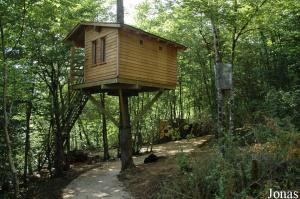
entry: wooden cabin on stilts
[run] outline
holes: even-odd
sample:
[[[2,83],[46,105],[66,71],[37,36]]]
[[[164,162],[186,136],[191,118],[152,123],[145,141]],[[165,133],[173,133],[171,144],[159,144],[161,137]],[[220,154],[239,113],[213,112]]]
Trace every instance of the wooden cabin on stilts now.
[[[112,122],[120,128],[120,142],[122,171],[134,166],[132,158],[132,143],[131,124],[137,122],[155,102],[163,92],[165,90],[175,89],[177,80],[177,69],[176,65],[177,55],[177,51],[185,49],[186,47],[177,43],[160,37],[129,25],[124,24],[123,4],[122,0],[118,0],[118,23],[110,23],[86,22],[78,24],[65,38],[65,42],[72,43],[73,48],[84,48],[85,55],[85,59],[83,68],[77,67],[74,63],[70,71],[70,83],[73,90],[84,93],[98,108],[98,110],[105,114]],[[130,117],[128,107],[128,97],[135,96],[142,92],[158,92],[153,98],[142,110],[138,117],[130,121]],[[95,93],[106,93],[110,95],[119,97],[120,113],[120,122],[115,120],[92,95]]]

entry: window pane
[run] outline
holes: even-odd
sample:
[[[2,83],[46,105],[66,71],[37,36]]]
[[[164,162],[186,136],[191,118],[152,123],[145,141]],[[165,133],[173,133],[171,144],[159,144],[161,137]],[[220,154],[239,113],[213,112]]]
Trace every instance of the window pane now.
[[[92,44],[92,63],[95,64],[96,64],[96,53],[97,55],[96,49],[97,51],[96,46],[96,41],[93,41]]]
[[[106,60],[106,42],[105,38],[101,38],[101,62],[105,62]]]

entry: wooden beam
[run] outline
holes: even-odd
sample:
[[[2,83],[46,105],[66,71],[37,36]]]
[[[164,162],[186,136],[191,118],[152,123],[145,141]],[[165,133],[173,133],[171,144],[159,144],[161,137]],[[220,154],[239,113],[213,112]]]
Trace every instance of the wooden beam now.
[[[117,82],[120,83],[131,84],[135,84],[140,86],[141,87],[153,87],[158,89],[156,90],[160,90],[160,88],[167,89],[175,89],[176,87],[176,83],[172,83],[168,82],[167,84],[167,82],[162,84],[163,83],[156,83],[143,81],[127,79],[125,78],[118,78]]]
[[[106,110],[105,109],[100,102],[101,101],[97,101],[92,95],[89,95],[89,98],[94,105],[96,106],[99,113],[100,114],[104,114],[112,123],[113,121],[113,124],[119,128],[119,122]]]
[[[134,96],[138,96],[138,93],[139,91],[126,90],[125,94],[129,97]],[[119,94],[118,90],[109,90],[108,92],[107,90],[107,95],[114,96],[119,96]]]
[[[104,80],[93,82],[89,82],[81,84],[76,85],[75,84],[73,88],[76,89],[82,89],[92,87],[98,87],[105,84],[111,84],[118,83],[118,78],[112,78],[114,79]]]
[[[126,90],[137,90],[141,89],[141,86],[140,86],[136,84],[103,84],[105,85],[101,85],[101,89],[106,90],[117,90],[121,89]]]
[[[151,99],[153,100],[151,100],[143,107],[142,108],[141,112],[137,114],[135,118],[134,119],[131,124],[132,124],[133,127],[137,122],[141,120],[142,117],[146,114],[148,110],[150,110],[152,106],[158,99],[163,93],[164,91],[164,89],[162,89]]]

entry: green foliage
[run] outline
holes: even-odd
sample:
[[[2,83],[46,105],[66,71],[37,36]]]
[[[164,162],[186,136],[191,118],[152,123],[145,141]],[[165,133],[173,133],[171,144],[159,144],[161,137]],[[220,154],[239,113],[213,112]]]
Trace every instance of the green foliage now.
[[[194,135],[192,134],[188,134],[186,138],[188,140],[194,138]]]
[[[178,153],[176,155],[176,161],[178,166],[180,170],[180,171],[187,172],[191,169],[190,166],[190,162],[189,157],[186,153],[182,152]]]
[[[70,64],[69,51],[69,46],[64,44],[63,40],[66,35],[74,25],[81,21],[94,20],[94,18],[106,20],[115,16],[109,16],[110,4],[101,0],[65,1],[18,1],[10,0],[8,1],[1,1],[0,6],[1,19],[0,24],[2,30],[1,35],[1,49],[5,51],[5,60],[1,52],[1,73],[4,60],[8,68],[8,103],[7,107],[9,118],[9,132],[12,144],[14,160],[20,177],[24,171],[24,139],[25,141],[27,104],[31,102],[33,106],[31,113],[29,128],[30,134],[30,145],[28,169],[29,174],[40,169],[48,165],[52,170],[54,155],[54,143],[52,109],[52,96],[53,92],[50,88],[51,81],[61,86],[59,101],[62,110],[64,97],[67,92],[67,86],[68,72]],[[5,183],[11,182],[11,178],[10,169],[7,163],[7,149],[2,135],[0,141],[0,160],[1,164],[0,181],[0,187]],[[79,65],[83,63],[83,51],[78,50],[76,56]],[[1,124],[0,133],[3,135],[2,122],[3,124],[3,115],[1,110],[0,122]],[[1,81],[0,97],[2,103],[3,97],[2,93],[3,89],[2,78]],[[0,110],[4,109],[0,104]]]
[[[226,135],[221,142],[225,148],[222,154],[218,143],[210,152],[195,158],[192,161],[192,172],[186,173],[170,182],[163,185],[159,195],[165,198],[182,198],[179,196],[186,196],[183,198],[192,198],[196,199],[207,198],[230,199],[234,198],[261,197],[266,197],[270,188],[278,190],[296,190],[297,184],[297,180],[296,176],[299,176],[299,158],[300,152],[299,148],[300,132],[295,130],[286,120],[275,120],[269,119],[264,124],[254,128],[256,132],[262,131],[258,134],[255,134],[256,144],[240,148],[239,143],[234,140],[231,135]],[[178,164],[185,168],[187,159],[186,157],[181,157],[180,162],[178,160]],[[264,139],[259,139],[264,135]]]
[[[286,189],[295,187],[293,176],[299,175],[296,158],[299,157],[300,95],[300,45],[299,0],[272,1],[254,0],[229,1],[225,0],[213,1],[209,0],[145,0],[137,7],[136,26],[188,46],[186,51],[178,53],[178,78],[181,88],[166,92],[137,126],[132,127],[133,136],[140,136],[143,144],[151,145],[157,137],[157,121],[183,119],[197,123],[199,132],[212,132],[215,126],[216,116],[216,99],[213,68],[214,62],[213,43],[211,29],[211,20],[219,27],[223,59],[225,63],[233,62],[234,67],[235,107],[233,107],[235,128],[245,130],[238,136],[227,133],[215,147],[211,155],[194,160],[181,153],[175,158],[180,169],[186,171],[192,166],[192,172],[183,172],[184,178],[165,187],[169,188],[159,198],[245,198],[253,193],[256,196],[264,194],[269,187]],[[33,102],[33,108],[30,120],[31,147],[30,154],[30,166],[34,172],[44,166],[53,166],[54,153],[53,104],[53,93],[50,88],[50,81],[60,84],[59,101],[61,105],[67,92],[68,75],[70,64],[69,46],[63,43],[63,39],[76,23],[83,21],[115,21],[112,5],[115,1],[97,0],[25,1],[7,0],[0,2],[1,25],[4,31],[4,39],[1,44],[7,52],[6,62],[9,74],[9,88],[8,104],[10,123],[9,127],[12,143],[14,157],[19,175],[23,173],[24,159],[24,143],[26,124],[26,102]],[[102,150],[101,118],[92,104],[88,103],[81,116],[83,126],[77,122],[71,133],[71,149],[96,148]],[[0,183],[11,181],[4,138],[0,136],[0,162],[5,164],[0,164]],[[152,93],[146,93],[130,99],[130,111],[133,119],[152,96]],[[118,147],[118,128],[108,121],[108,137],[110,149]],[[261,188],[254,190],[250,187],[253,175],[252,160],[258,161]],[[106,101],[106,105],[113,116],[118,117],[118,99],[109,96]],[[84,65],[84,51],[80,49],[75,52],[75,64]],[[173,139],[180,139],[179,129],[171,129]],[[3,89],[0,83],[0,99],[3,100]],[[1,72],[4,59],[1,53]],[[234,51],[233,47],[233,39],[237,40]],[[269,173],[272,169],[274,176],[270,178]],[[1,114],[0,119],[1,125],[3,118]],[[4,130],[0,127],[0,135]]]
[[[169,131],[169,135],[171,136],[172,140],[177,140],[181,138],[180,135],[179,129],[177,128],[171,128]]]
[[[300,90],[293,89],[289,91],[287,91],[271,89],[267,94],[265,98],[265,102],[261,105],[265,113],[271,117],[284,118],[285,118],[289,117],[291,121],[294,125],[299,126],[300,112],[299,110],[300,106]]]

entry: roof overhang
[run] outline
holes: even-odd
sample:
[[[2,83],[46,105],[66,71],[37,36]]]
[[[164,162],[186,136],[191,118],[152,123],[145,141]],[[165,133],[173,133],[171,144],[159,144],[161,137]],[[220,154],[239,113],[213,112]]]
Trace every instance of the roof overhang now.
[[[85,28],[86,27],[100,27],[115,28],[122,29],[134,32],[134,33],[145,36],[151,39],[154,39],[160,42],[166,43],[171,46],[176,47],[174,48],[185,50],[187,47],[183,45],[167,39],[161,37],[156,35],[134,27],[126,24],[113,23],[109,23],[89,22],[84,22],[76,25],[73,29],[66,37],[63,42],[71,42],[75,44],[75,46],[84,48]]]

